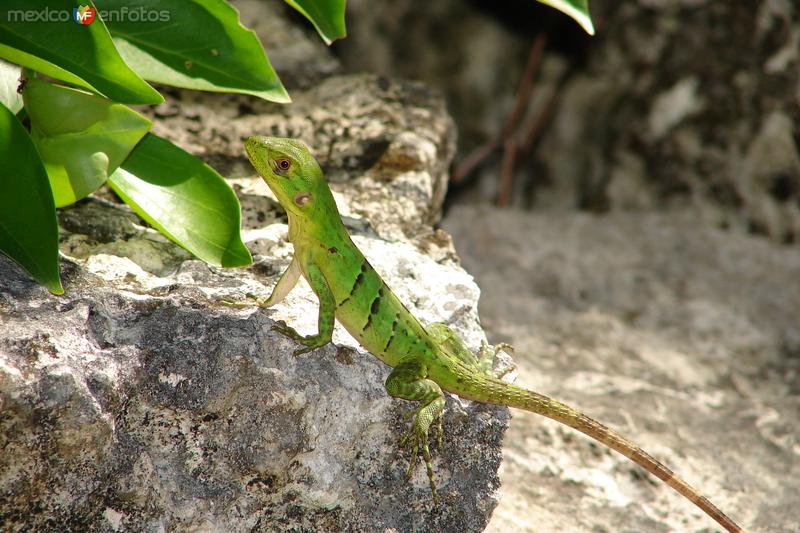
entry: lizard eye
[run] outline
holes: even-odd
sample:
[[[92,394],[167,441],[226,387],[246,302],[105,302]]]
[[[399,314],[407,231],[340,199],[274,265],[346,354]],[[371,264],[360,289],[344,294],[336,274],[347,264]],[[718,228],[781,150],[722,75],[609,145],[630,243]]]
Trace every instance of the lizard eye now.
[[[290,161],[287,159],[278,159],[275,163],[275,169],[276,173],[282,174],[286,172],[290,167]]]

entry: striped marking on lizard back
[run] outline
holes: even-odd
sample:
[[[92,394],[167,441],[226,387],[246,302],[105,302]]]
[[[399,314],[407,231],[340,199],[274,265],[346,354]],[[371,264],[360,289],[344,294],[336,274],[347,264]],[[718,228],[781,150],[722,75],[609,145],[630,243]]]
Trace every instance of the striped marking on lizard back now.
[[[365,260],[361,265],[360,270],[358,274],[355,279],[351,289],[347,297],[337,304],[337,307],[341,307],[345,305],[355,293],[363,283],[365,278],[365,275],[370,268],[370,267]]]
[[[361,329],[362,333],[372,326],[373,317],[377,315],[380,308],[380,304],[384,294],[383,290],[385,286],[381,285],[378,290],[377,294],[370,305],[370,311],[368,315],[367,320],[365,324]]]
[[[391,326],[391,331],[387,341],[383,348],[383,353],[387,353],[391,345],[393,340],[395,339],[398,322],[397,315],[396,317],[396,313]]]

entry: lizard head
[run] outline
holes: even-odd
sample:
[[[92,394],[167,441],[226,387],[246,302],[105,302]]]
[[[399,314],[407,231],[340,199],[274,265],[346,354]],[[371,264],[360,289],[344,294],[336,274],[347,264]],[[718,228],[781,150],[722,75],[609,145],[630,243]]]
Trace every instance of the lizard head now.
[[[309,216],[316,209],[328,209],[333,201],[332,196],[318,164],[305,144],[295,139],[260,136],[251,136],[245,142],[246,151],[252,164],[271,189],[287,212],[299,216]]]

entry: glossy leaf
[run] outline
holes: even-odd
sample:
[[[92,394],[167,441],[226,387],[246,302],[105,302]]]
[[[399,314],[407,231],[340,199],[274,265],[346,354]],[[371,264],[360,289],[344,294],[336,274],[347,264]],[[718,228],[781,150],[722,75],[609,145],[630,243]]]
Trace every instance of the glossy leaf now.
[[[240,205],[234,193],[222,177],[202,161],[166,140],[149,133],[136,147],[122,165],[109,179],[110,186],[141,217],[164,234],[202,260],[215,266],[232,267],[248,265],[252,260],[240,237]]]
[[[30,275],[54,294],[64,294],[59,276],[58,255],[58,230],[53,200],[46,174],[35,147],[25,129],[9,109],[0,104],[0,250],[22,266]]]
[[[16,91],[20,84],[19,78],[21,74],[21,70],[19,66],[0,60],[0,103],[16,114],[23,106],[22,96]]]
[[[584,30],[590,35],[594,35],[595,32],[588,7],[588,0],[537,0],[542,3],[550,6],[564,13],[572,18],[579,23]]]
[[[0,20],[0,57],[60,80],[86,88],[120,102],[135,104],[155,104],[163,102],[162,96],[126,65],[116,49],[107,29],[99,18],[86,26],[73,22],[73,9],[77,4],[71,0],[3,0],[4,15]]]
[[[71,204],[96,190],[121,163],[151,127],[150,121],[126,106],[80,90],[58,86],[35,78],[29,80],[23,93],[27,112],[31,121],[31,135],[45,164],[56,206],[60,207]]]
[[[324,41],[329,44],[335,40],[346,37],[345,18],[345,0],[286,0],[284,1],[307,18],[313,24]]]
[[[110,16],[106,22],[118,48],[128,64],[142,76],[150,81],[192,89],[222,92],[234,92],[254,95],[271,101],[290,102],[288,94],[278,78],[255,34],[240,24],[237,11],[223,0],[165,0],[157,3],[146,0],[98,0],[99,9],[122,13],[123,9],[138,13],[147,20],[142,22],[123,17],[112,20]]]

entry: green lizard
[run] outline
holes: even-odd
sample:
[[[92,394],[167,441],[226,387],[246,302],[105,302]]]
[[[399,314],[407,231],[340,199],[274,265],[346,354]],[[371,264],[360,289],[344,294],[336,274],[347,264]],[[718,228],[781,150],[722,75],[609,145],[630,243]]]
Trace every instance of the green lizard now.
[[[742,532],[741,528],[705,497],[642,449],[602,424],[561,402],[503,381],[493,375],[487,362],[496,351],[484,347],[478,355],[473,354],[453,331],[442,323],[423,326],[388,287],[352,241],[341,219],[335,201],[318,164],[305,145],[297,140],[255,136],[247,139],[245,145],[250,161],[272,190],[288,214],[289,238],[294,247],[293,259],[268,298],[257,302],[263,308],[279,303],[303,274],[319,300],[318,329],[317,335],[303,336],[283,323],[274,328],[303,345],[294,355],[305,353],[330,343],[336,318],[365,349],[393,368],[385,384],[390,396],[418,402],[410,427],[401,439],[401,447],[410,444],[412,453],[407,476],[411,475],[421,448],[435,504],[438,498],[428,442],[429,427],[437,420],[438,446],[442,441],[442,417],[445,404],[443,390],[471,400],[514,407],[543,415],[575,429],[624,455],[667,484],[696,505],[730,532]]]

